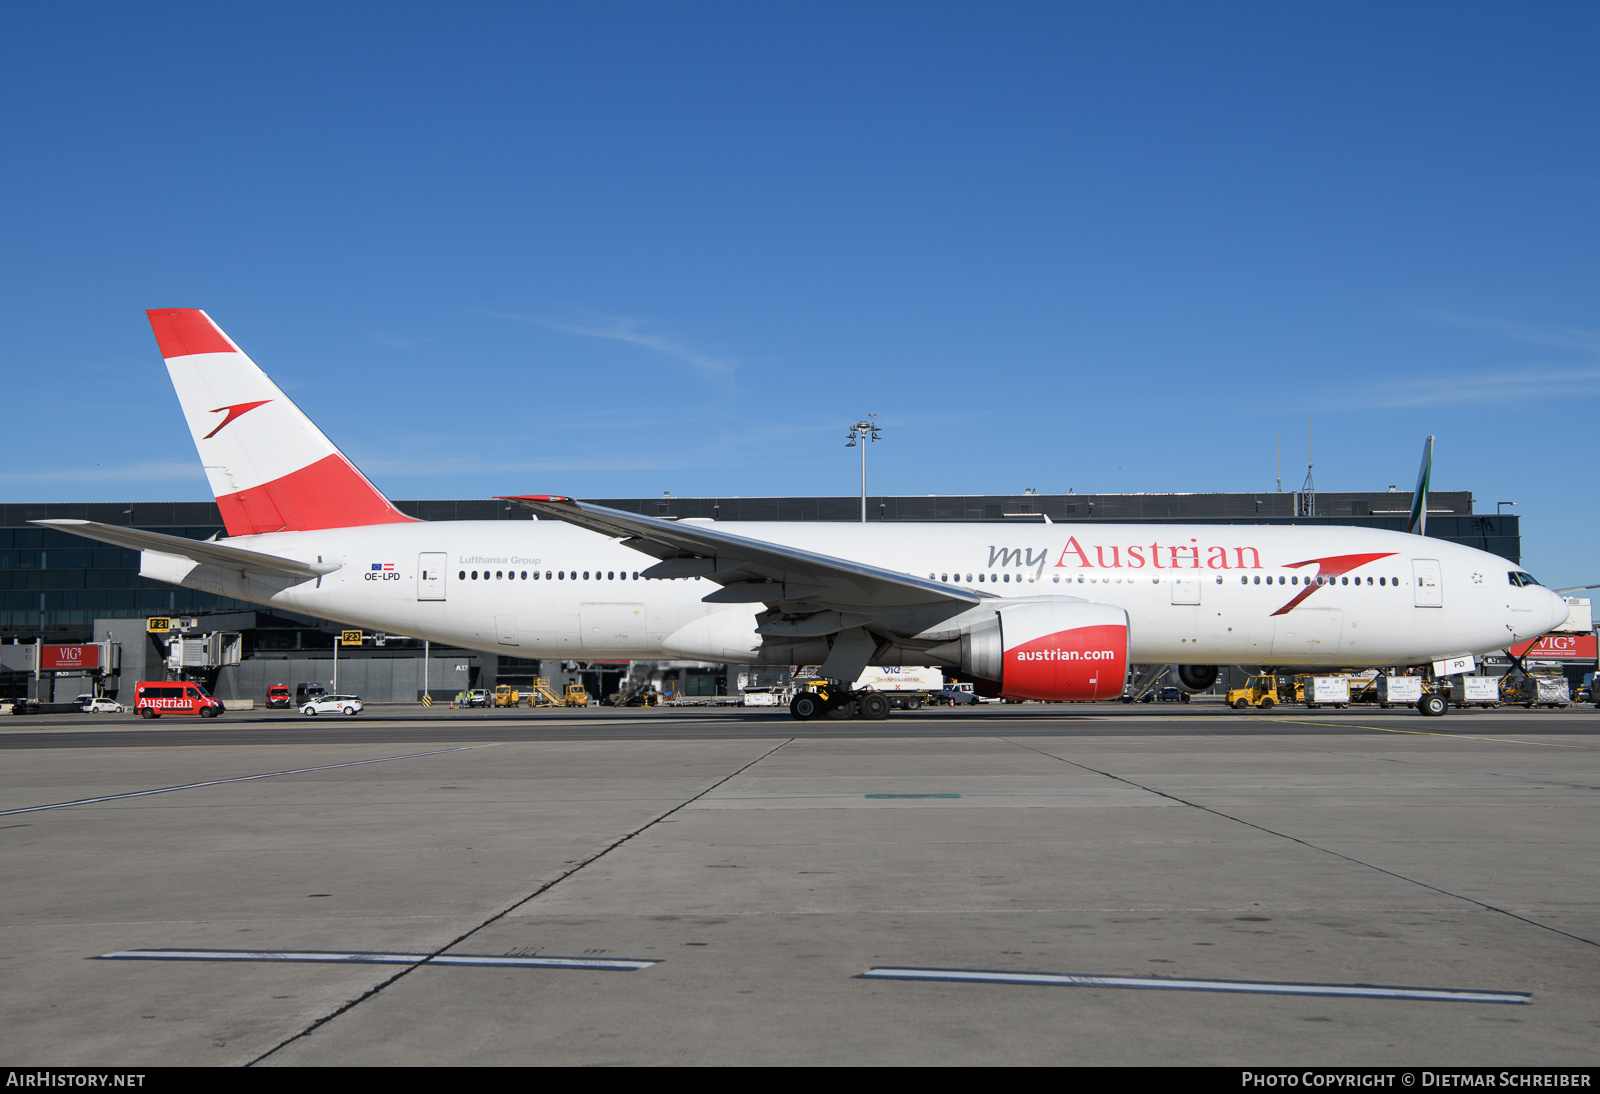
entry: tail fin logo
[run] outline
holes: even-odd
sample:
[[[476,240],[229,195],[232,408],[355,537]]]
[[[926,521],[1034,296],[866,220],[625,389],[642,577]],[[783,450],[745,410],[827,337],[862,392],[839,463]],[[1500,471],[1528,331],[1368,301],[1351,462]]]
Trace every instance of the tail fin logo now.
[[[219,413],[226,412],[226,418],[202,439],[210,439],[233,421],[247,412],[273,400],[267,399],[216,408],[210,413]]]

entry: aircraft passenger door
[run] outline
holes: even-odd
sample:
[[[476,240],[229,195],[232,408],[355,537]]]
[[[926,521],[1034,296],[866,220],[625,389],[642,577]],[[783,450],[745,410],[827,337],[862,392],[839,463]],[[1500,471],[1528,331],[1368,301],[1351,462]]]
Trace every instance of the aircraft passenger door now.
[[[1442,607],[1442,574],[1439,560],[1416,559],[1412,561],[1414,601],[1415,605],[1421,607]]]
[[[1175,576],[1172,581],[1171,603],[1175,605],[1197,605],[1201,603],[1201,594],[1200,579],[1196,577],[1179,577]]]
[[[442,601],[446,599],[446,564],[449,556],[444,552],[419,553],[417,587],[417,600],[422,601]]]

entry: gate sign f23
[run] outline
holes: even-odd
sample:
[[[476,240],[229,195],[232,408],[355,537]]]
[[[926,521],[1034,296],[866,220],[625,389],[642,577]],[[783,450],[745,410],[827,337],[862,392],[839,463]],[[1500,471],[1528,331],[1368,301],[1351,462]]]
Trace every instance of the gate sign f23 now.
[[[64,671],[100,668],[100,646],[92,644],[86,645],[46,645],[41,648],[40,669],[44,671]]]

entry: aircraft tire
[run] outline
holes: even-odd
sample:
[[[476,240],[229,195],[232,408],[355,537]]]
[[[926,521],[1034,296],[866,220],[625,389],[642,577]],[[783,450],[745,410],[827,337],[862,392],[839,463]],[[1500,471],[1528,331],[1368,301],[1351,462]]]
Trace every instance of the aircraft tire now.
[[[790,704],[791,714],[797,720],[812,720],[822,715],[822,700],[813,693],[805,692],[795,696]]]
[[[1433,717],[1443,716],[1448,711],[1448,703],[1441,697],[1437,695],[1427,695],[1418,701],[1417,708],[1424,716]]]
[[[853,696],[847,695],[840,699],[829,703],[825,712],[825,717],[831,720],[847,720],[857,717],[859,713],[859,706],[857,701]]]

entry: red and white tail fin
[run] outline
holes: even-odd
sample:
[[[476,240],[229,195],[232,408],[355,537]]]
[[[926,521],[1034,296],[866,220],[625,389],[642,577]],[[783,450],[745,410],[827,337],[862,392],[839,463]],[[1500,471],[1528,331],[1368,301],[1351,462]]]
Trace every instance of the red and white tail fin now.
[[[404,522],[415,519],[400,513],[204,312],[197,309],[153,309],[147,313],[230,536]]]

